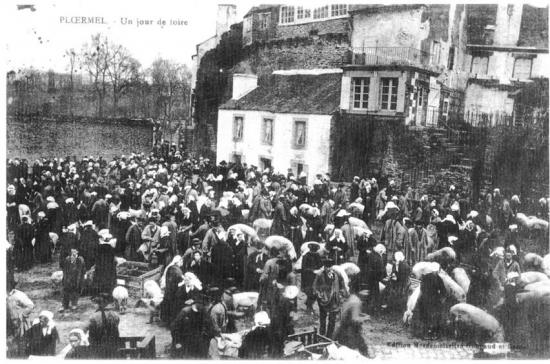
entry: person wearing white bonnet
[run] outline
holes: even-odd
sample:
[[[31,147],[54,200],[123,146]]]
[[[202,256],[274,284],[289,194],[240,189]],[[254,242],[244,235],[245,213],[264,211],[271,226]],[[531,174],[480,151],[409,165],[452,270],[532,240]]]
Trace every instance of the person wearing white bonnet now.
[[[34,320],[33,325],[27,333],[29,356],[54,356],[56,353],[56,346],[59,341],[59,336],[55,325],[53,312],[45,310],[40,313],[38,318]]]
[[[377,254],[382,255],[386,253],[386,249],[385,245],[381,244],[377,244],[373,249]]]
[[[401,302],[405,296],[407,298],[407,291],[409,284],[409,277],[411,270],[409,264],[405,261],[405,256],[402,251],[395,251],[394,256],[395,263],[392,267],[391,284],[392,288],[391,291],[395,293],[394,299],[400,302],[394,302],[400,306],[404,306],[405,302]]]
[[[269,317],[267,312],[263,311],[259,311],[261,312],[257,312],[254,316],[254,322],[255,326],[262,326],[264,327],[270,325],[271,321]]]
[[[501,259],[500,258],[493,271],[493,277],[497,279],[501,286],[501,291],[507,282],[508,276],[510,273],[514,273],[521,274],[521,270],[520,266],[518,262],[514,256],[514,252],[517,252],[514,246],[512,244],[504,253],[504,259]],[[513,246],[513,250],[511,249]]]
[[[87,359],[90,357],[88,336],[83,330],[79,328],[75,328],[70,331],[68,336],[69,340],[69,345],[59,354],[55,357],[66,359]]]
[[[330,253],[329,257],[334,261],[332,262],[336,265],[343,263],[345,261],[345,257],[349,248],[342,230],[337,228],[333,232],[333,233],[326,245],[325,249]]]
[[[254,316],[254,326],[243,338],[241,347],[239,349],[239,358],[248,360],[271,359],[273,342],[272,340],[270,327],[271,321],[266,311],[259,311]]]

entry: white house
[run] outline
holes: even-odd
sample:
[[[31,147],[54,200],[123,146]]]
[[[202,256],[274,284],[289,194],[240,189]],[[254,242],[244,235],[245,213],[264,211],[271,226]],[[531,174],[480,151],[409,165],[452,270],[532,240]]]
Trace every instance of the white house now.
[[[278,172],[285,174],[290,167],[295,175],[306,172],[309,182],[316,173],[326,173],[330,171],[329,155],[330,151],[329,145],[331,126],[334,113],[339,109],[342,70],[302,70],[276,71],[267,80],[256,87],[256,78],[252,75],[235,74],[233,80],[233,98],[219,107],[218,116],[217,145],[217,161],[239,161],[264,169],[269,167]]]

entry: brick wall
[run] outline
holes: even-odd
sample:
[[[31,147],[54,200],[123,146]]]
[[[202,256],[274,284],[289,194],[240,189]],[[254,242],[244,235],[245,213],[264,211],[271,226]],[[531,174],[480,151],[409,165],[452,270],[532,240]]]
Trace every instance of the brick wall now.
[[[7,117],[7,158],[21,157],[33,160],[40,157],[50,157],[73,156],[82,157],[87,155],[100,156],[110,158],[116,155],[129,154],[133,152],[139,152],[150,153],[152,146],[152,126],[148,122],[120,120],[105,121],[90,119],[79,119],[74,122],[70,121],[58,120],[51,118],[23,118]]]

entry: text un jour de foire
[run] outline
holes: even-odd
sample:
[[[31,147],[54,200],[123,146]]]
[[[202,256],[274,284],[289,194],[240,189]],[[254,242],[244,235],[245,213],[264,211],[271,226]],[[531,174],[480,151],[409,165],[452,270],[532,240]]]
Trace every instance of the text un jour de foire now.
[[[117,22],[121,25],[140,27],[157,26],[162,28],[166,26],[187,26],[189,21],[182,19],[169,19],[159,18],[119,17]],[[60,16],[58,21],[62,24],[78,24],[89,25],[93,24],[98,25],[106,25],[110,23],[104,17],[98,16]]]

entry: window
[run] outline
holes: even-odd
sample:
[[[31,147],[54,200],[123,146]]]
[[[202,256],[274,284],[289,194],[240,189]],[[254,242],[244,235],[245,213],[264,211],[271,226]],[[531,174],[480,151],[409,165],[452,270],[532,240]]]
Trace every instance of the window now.
[[[246,33],[250,32],[252,28],[252,16],[245,18],[244,21],[243,28],[243,32]]]
[[[272,161],[270,158],[266,158],[260,157],[259,160],[260,163],[259,164],[262,170],[264,170],[268,168],[271,169],[272,165]]]
[[[455,51],[455,47],[453,46],[451,46],[449,50],[448,67],[449,70],[453,70],[454,64]]]
[[[446,122],[448,119],[450,102],[448,97],[444,98],[442,109],[442,116]]]
[[[263,123],[262,142],[265,144],[272,145],[273,139],[273,119],[265,119],[264,118]]]
[[[485,56],[474,56],[472,60],[471,71],[472,74],[476,74],[485,75],[488,73],[488,65],[489,57]]]
[[[261,13],[263,14],[259,14],[259,29],[267,29],[269,24],[269,21],[270,13]]]
[[[439,64],[440,60],[441,46],[440,42],[436,41],[433,41],[432,45],[431,60],[430,64],[435,65]]]
[[[423,103],[424,95],[424,90],[423,88],[419,88],[418,91],[418,105],[417,105],[419,108],[422,107]]]
[[[352,78],[353,98],[353,109],[368,109],[368,103],[370,82],[370,78]]]
[[[244,118],[241,116],[235,116],[234,118],[233,139],[236,141],[241,141],[243,138],[244,122]]]
[[[514,63],[513,78],[516,79],[527,79],[531,78],[532,59],[530,58],[516,58]]]
[[[304,7],[302,6],[298,6],[296,12],[296,18],[300,20],[303,19],[307,19],[311,17],[311,9],[304,9]]]
[[[301,174],[304,169],[304,165],[301,163],[297,163],[297,176],[299,176]]]
[[[398,82],[398,78],[382,78],[381,81],[382,90],[381,91],[381,110],[397,110],[397,100]]]
[[[328,18],[329,16],[329,6],[327,5],[325,6],[319,7],[314,9],[313,14],[313,18],[315,19],[319,19]]]
[[[347,11],[347,5],[337,5],[333,4],[332,6],[331,4],[331,16],[334,17],[346,15]]]
[[[304,148],[306,144],[306,121],[302,120],[298,120],[294,122],[294,130],[293,137],[294,143],[293,143],[295,148]]]
[[[282,6],[280,10],[280,22],[281,24],[285,24],[294,22],[294,16],[295,10],[294,6]]]
[[[232,161],[236,164],[238,165],[242,163],[242,155],[234,153],[232,156]]]

